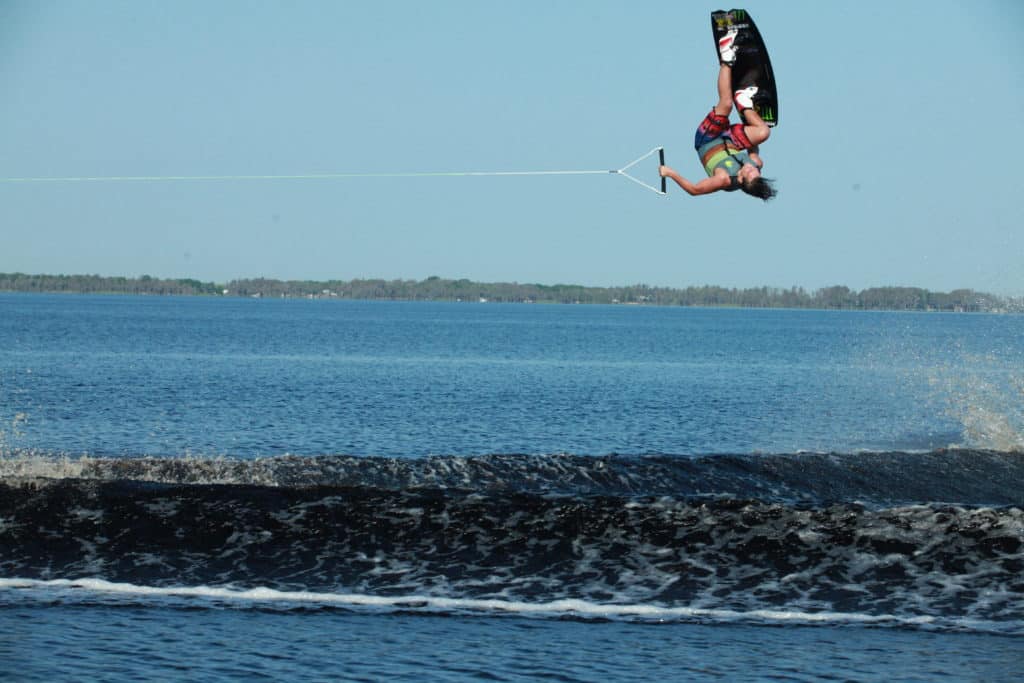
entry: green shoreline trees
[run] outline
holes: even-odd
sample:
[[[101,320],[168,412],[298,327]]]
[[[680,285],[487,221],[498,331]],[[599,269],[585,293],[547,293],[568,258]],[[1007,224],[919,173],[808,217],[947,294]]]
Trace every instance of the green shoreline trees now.
[[[454,280],[433,276],[423,280],[398,280],[366,279],[315,281],[310,280],[240,279],[223,284],[187,279],[164,279],[144,275],[135,278],[92,275],[32,275],[20,273],[0,273],[0,291],[14,292],[256,297],[327,298],[381,300],[609,304],[636,304],[670,306],[870,310],[988,312],[1024,309],[1024,301],[1004,298],[968,289],[959,289],[946,293],[911,287],[875,287],[858,292],[843,286],[832,286],[809,292],[799,286],[788,289],[762,287],[739,289],[708,285],[682,288],[653,287],[642,284],[618,287],[590,287],[567,284],[480,283],[464,279]]]

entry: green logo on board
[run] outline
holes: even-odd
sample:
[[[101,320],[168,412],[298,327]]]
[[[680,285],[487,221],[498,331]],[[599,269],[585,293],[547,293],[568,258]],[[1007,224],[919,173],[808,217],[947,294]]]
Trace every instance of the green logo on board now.
[[[721,30],[738,22],[742,22],[747,20],[746,14],[745,10],[731,10],[733,11],[722,13],[716,13],[712,15],[715,23],[718,29]]]

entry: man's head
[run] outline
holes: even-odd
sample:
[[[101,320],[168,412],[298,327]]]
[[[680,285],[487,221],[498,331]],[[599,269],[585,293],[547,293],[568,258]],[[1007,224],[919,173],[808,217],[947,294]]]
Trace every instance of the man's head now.
[[[741,189],[746,193],[761,199],[767,201],[775,197],[777,193],[771,183],[772,181],[763,177],[759,169],[755,166],[751,164],[745,164],[740,170],[737,176]]]

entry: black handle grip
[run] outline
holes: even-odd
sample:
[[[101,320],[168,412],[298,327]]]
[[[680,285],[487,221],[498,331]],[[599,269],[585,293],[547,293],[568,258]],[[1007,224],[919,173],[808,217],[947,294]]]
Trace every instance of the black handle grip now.
[[[659,169],[659,177],[660,175],[660,166],[665,166],[665,158],[664,149],[660,147],[659,152],[659,160],[660,164]],[[667,194],[666,179],[664,176],[661,176],[661,190],[662,194]]]

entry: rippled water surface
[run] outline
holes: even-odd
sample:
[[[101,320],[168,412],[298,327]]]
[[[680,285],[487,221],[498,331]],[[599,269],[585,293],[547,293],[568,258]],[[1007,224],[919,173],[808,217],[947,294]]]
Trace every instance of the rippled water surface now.
[[[1001,450],[1020,445],[1024,318],[1007,316],[576,306],[0,295],[0,425],[24,415],[16,445],[95,455],[257,455],[338,453],[405,457],[431,454],[477,455],[489,453],[672,454],[933,449],[956,443]]]
[[[782,628],[732,624],[711,624],[662,626],[507,618],[425,617],[404,614],[358,615],[334,612],[281,613],[225,609],[185,610],[158,608],[30,608],[0,611],[0,624],[14,641],[0,639],[0,660],[8,662],[16,680],[47,682],[56,679],[126,680],[507,681],[551,680],[581,682],[675,680],[816,681],[822,680],[915,682],[958,681],[1010,682],[1019,680],[1021,641],[970,634],[944,634],[825,626]]]

